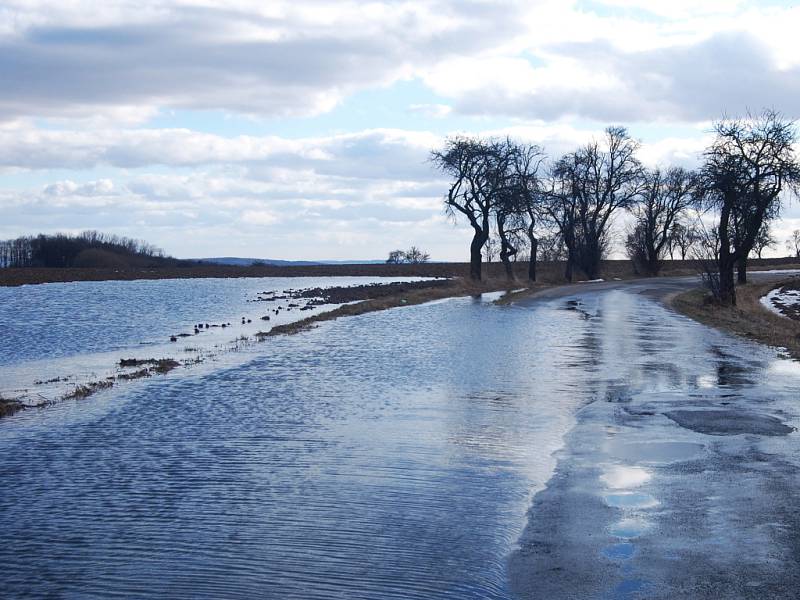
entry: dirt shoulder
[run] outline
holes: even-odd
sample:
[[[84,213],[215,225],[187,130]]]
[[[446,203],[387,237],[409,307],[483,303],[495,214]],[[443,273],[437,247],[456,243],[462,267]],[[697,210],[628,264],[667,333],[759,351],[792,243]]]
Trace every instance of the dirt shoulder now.
[[[737,287],[737,307],[721,307],[709,302],[706,289],[698,288],[675,295],[668,302],[675,310],[704,324],[775,347],[785,348],[793,358],[800,359],[800,321],[780,316],[767,310],[760,302],[761,297],[773,289],[789,285],[797,285],[797,279],[789,279],[779,281],[751,283]]]

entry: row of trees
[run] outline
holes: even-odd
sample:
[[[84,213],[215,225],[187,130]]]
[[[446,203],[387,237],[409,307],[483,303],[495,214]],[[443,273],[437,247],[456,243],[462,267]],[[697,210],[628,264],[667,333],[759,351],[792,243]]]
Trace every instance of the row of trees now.
[[[564,255],[566,280],[571,281],[577,267],[591,280],[599,276],[601,261],[610,248],[612,219],[622,211],[632,216],[632,224],[625,238],[625,247],[640,273],[657,276],[666,255],[697,258],[713,262],[713,288],[721,303],[735,304],[734,269],[739,266],[740,281],[745,277],[747,258],[774,243],[768,225],[780,214],[782,193],[796,192],[800,183],[800,166],[792,148],[798,136],[794,124],[773,110],[743,119],[724,119],[715,124],[715,141],[704,153],[702,167],[694,172],[680,167],[647,169],[637,157],[641,145],[622,127],[608,127],[602,140],[592,142],[551,161],[540,147],[504,139],[450,138],[443,149],[431,152],[432,163],[452,180],[444,201],[447,212],[453,217],[464,216],[473,230],[470,252],[470,272],[473,279],[481,279],[482,252],[494,234],[507,275],[513,279],[513,260],[523,245],[529,252],[528,278],[535,280],[539,241],[555,239],[560,251],[547,250],[551,256]]]
[[[407,250],[394,250],[390,252],[387,260],[386,261],[387,264],[416,264],[427,263],[430,259],[430,255],[415,246],[413,246]]]
[[[147,258],[163,258],[164,254],[162,250],[144,241],[95,231],[86,231],[77,235],[62,234],[29,236],[0,242],[0,266],[5,268],[42,267],[62,268],[76,266],[81,256],[85,256],[88,251],[100,251],[117,255]]]

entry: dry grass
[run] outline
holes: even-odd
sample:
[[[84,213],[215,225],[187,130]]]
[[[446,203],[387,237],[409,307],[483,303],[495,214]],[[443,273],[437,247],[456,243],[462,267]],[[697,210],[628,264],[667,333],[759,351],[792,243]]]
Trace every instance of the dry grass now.
[[[700,322],[774,347],[785,348],[792,357],[800,359],[800,322],[770,312],[760,302],[760,298],[773,289],[787,284],[788,282],[749,284],[737,287],[737,307],[722,307],[712,302],[707,292],[703,289],[697,289],[674,296],[671,300],[671,305],[678,311]]]
[[[78,399],[83,399],[88,397],[101,390],[110,388],[115,384],[110,380],[104,380],[102,381],[94,382],[78,386],[70,393],[63,397],[65,400]]]
[[[141,370],[147,372],[143,377],[153,373],[164,374],[170,372],[181,365],[177,360],[171,358],[153,359],[155,358],[141,359],[132,358],[130,359],[121,359],[118,365],[122,368],[141,367],[147,367]],[[118,375],[118,379],[134,379],[133,374]],[[139,374],[141,371],[137,371]]]

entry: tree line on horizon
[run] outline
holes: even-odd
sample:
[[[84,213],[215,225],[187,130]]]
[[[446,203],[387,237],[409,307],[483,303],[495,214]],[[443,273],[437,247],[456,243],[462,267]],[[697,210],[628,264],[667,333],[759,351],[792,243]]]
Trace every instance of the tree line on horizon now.
[[[64,234],[25,236],[10,240],[0,241],[0,267],[11,268],[43,267],[52,268],[114,266],[121,266],[125,259],[133,258],[146,261],[160,261],[169,260],[161,249],[145,241],[89,230],[76,235]]]
[[[470,245],[470,276],[481,280],[483,254],[495,244],[508,277],[514,279],[513,262],[522,247],[528,250],[528,279],[535,280],[540,246],[548,259],[565,261],[565,279],[571,282],[576,268],[589,279],[599,278],[601,262],[611,245],[613,217],[626,212],[633,220],[622,241],[638,273],[657,276],[667,255],[691,256],[702,267],[704,279],[718,303],[735,305],[735,271],[740,282],[746,281],[747,259],[776,244],[769,226],[780,214],[784,194],[796,194],[800,188],[800,166],[793,147],[799,137],[794,123],[773,109],[743,118],[723,118],[714,124],[715,141],[704,151],[702,165],[694,171],[680,167],[646,168],[637,156],[641,145],[623,126],[607,127],[601,141],[593,141],[553,160],[538,146],[508,139],[448,138],[442,149],[430,152],[432,164],[452,180],[443,201],[450,217],[464,217],[474,231]],[[789,244],[800,258],[800,230]]]

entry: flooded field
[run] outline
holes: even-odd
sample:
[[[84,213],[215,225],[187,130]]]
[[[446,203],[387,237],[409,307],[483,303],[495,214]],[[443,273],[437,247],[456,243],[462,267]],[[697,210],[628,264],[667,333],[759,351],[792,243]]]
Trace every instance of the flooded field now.
[[[719,438],[680,426],[693,421],[679,411],[658,421],[662,438],[647,439],[647,431],[616,416],[630,405],[658,416],[657,399],[668,398],[664,411],[676,411],[681,398],[722,409],[722,403],[757,403],[759,416],[748,422],[784,434],[772,417],[794,428],[798,371],[772,351],[710,331],[634,292],[589,290],[569,296],[500,307],[486,298],[462,298],[337,320],[297,335],[276,337],[225,356],[196,370],[185,370],[38,411],[25,411],[0,422],[0,549],[2,597],[129,598],[459,598],[569,597],[569,593],[541,596],[549,575],[532,582],[524,579],[543,563],[529,564],[538,516],[566,541],[565,520],[547,521],[556,467],[569,480],[580,427],[598,434],[585,442],[602,453],[583,489],[604,507],[597,536],[576,559],[603,571],[595,592],[623,598],[655,580],[651,574],[635,575],[649,536],[660,527],[657,516],[672,500],[656,488],[665,468],[711,455]],[[63,348],[5,349],[0,364],[79,353],[82,346],[65,339]],[[222,300],[202,300],[196,291],[183,297],[209,307],[208,320],[243,311],[246,304],[229,311]],[[186,316],[153,329],[153,338],[199,318]],[[796,446],[794,434],[765,438],[773,453],[778,439]],[[92,350],[107,350],[116,342],[96,341]],[[16,320],[19,339],[26,339],[25,322]],[[80,335],[92,337],[88,318]],[[638,406],[642,396],[655,405]]]
[[[287,293],[294,290],[422,280],[418,278],[338,277],[296,278],[184,279],[56,283],[12,288],[0,286],[0,321],[3,325],[3,346],[0,352],[0,396],[53,399],[82,384],[99,381],[118,374],[120,360],[160,358],[176,359],[183,364],[193,364],[240,348],[241,342],[259,332],[330,309],[331,305],[309,305],[307,299],[295,300],[287,297]]]

